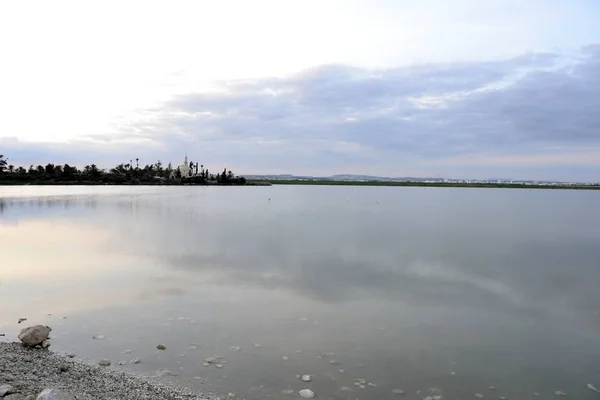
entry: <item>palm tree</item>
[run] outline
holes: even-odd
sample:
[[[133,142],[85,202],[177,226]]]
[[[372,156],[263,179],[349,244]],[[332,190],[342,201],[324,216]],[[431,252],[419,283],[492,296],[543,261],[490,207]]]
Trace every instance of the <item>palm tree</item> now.
[[[8,168],[9,172],[12,174],[14,171],[14,165],[9,165]]]
[[[139,158],[136,158],[136,169],[139,169]]]

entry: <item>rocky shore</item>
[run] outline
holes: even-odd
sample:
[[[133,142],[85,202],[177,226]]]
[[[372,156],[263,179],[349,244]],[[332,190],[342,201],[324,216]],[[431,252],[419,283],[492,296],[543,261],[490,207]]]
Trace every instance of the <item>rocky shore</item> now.
[[[218,400],[218,398],[206,393],[200,393],[183,388],[169,386],[147,379],[96,365],[91,365],[66,355],[54,353],[43,347],[30,347],[20,343],[0,343],[0,400],[114,400],[143,399],[148,400],[203,399]]]

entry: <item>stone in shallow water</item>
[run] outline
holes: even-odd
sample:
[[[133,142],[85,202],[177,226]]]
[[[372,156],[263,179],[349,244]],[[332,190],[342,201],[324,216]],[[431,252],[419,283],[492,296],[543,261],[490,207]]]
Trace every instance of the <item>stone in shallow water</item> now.
[[[480,399],[484,398],[483,394],[479,393],[476,393],[475,396],[476,397]]]
[[[299,378],[304,382],[310,382],[312,381],[312,377],[310,375],[304,374],[306,375],[303,375]]]
[[[140,359],[139,358],[135,358],[131,360],[130,363],[131,364],[138,364],[140,363]]]
[[[67,392],[62,390],[56,389],[46,389],[37,396],[36,400],[76,400],[74,396]]]
[[[290,359],[286,356],[282,356],[282,360],[287,360]]]
[[[335,360],[330,360],[330,364],[333,365],[339,365],[339,361]]]
[[[403,395],[406,393],[401,389],[393,389],[392,392],[394,394],[399,395]]]
[[[105,339],[105,336],[103,335],[97,335],[93,336],[93,339],[100,340],[101,340]]]
[[[32,347],[40,344],[44,342],[48,338],[49,334],[52,329],[47,326],[38,325],[34,326],[28,327],[21,331],[18,337],[24,345]]]
[[[587,384],[587,389],[595,392],[599,392],[600,394],[600,391],[591,384]]]
[[[156,369],[156,374],[158,377],[173,376],[178,376],[178,374],[167,369],[158,369],[157,371]]]
[[[287,390],[282,390],[282,394],[289,395],[293,394],[294,392],[294,390],[290,389],[285,389]]]
[[[223,365],[221,364],[216,364],[216,368],[223,368]]]
[[[99,365],[102,366],[110,366],[111,362],[110,360],[106,359],[102,359],[99,361]]]
[[[339,389],[342,391],[349,391],[353,390],[351,388],[346,386],[343,386]]]
[[[299,396],[306,399],[311,399],[315,397],[315,393],[312,390],[308,389],[303,389],[298,392]]]
[[[567,394],[561,391],[556,391],[553,393],[557,396],[567,396]]]
[[[128,354],[132,353],[132,350],[128,349],[127,349],[122,352],[120,353],[123,354]]]
[[[166,350],[166,346],[162,344],[160,344],[155,347],[159,350]]]
[[[17,322],[19,323],[17,324],[19,324],[27,320],[27,318],[19,318]]]
[[[496,390],[496,387],[492,386],[491,387],[490,385],[489,390],[492,391]]]

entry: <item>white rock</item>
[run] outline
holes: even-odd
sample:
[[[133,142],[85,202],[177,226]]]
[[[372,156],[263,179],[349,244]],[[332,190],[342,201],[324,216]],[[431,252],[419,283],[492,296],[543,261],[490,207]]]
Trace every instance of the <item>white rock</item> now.
[[[567,394],[561,391],[556,391],[553,393],[557,396],[567,396]]]
[[[241,351],[241,347],[239,346],[231,346],[230,349],[234,351]]]
[[[122,352],[120,353],[123,354],[128,354],[132,353],[132,350],[128,349],[127,349]]]
[[[284,390],[282,390],[282,394],[289,395],[293,394],[294,392],[294,390],[288,389]]]
[[[476,392],[475,397],[476,397],[480,399],[484,398],[483,394],[477,393]]]
[[[282,360],[287,360],[290,359],[286,356],[282,356]]]
[[[51,344],[49,340],[44,340],[46,341],[43,341],[41,345],[43,347],[41,348],[46,348],[50,347]]]
[[[223,368],[223,365],[221,364],[216,364],[216,368]]]
[[[367,385],[372,387],[376,387],[376,384],[375,384],[371,382],[370,381]]]
[[[330,363],[332,365],[339,365],[339,362],[336,360],[331,360]]]
[[[92,337],[94,338],[93,339],[101,340],[105,339],[105,336],[103,335],[96,335]]]
[[[216,358],[212,357],[209,357],[204,360],[204,361],[209,364],[214,363],[217,361]]]
[[[587,389],[592,391],[600,393],[600,391],[591,384],[587,384]]]
[[[353,390],[351,388],[346,386],[343,386],[339,389],[342,391],[349,391]]]
[[[32,347],[40,344],[48,338],[49,334],[52,329],[47,326],[37,325],[22,329],[18,337],[26,346],[30,346]]]
[[[8,394],[12,393],[13,389],[13,388],[11,385],[5,384],[4,385],[0,385],[0,398],[3,397]]]
[[[254,347],[258,348],[262,346],[258,343],[254,343]]]
[[[305,382],[310,382],[312,381],[312,377],[309,375],[305,374],[300,377],[301,380]]]
[[[111,362],[110,360],[106,359],[102,359],[99,361],[99,365],[102,366],[110,366]]]
[[[393,389],[392,392],[394,394],[400,395],[404,395],[406,393],[401,389]]]
[[[138,364],[140,363],[140,359],[139,358],[135,358],[131,360],[130,363],[131,364]]]
[[[298,392],[299,396],[306,399],[311,399],[315,397],[315,393],[312,390],[308,389],[303,389]]]
[[[57,389],[46,389],[37,396],[36,400],[75,400],[75,397],[69,393],[65,391]]]

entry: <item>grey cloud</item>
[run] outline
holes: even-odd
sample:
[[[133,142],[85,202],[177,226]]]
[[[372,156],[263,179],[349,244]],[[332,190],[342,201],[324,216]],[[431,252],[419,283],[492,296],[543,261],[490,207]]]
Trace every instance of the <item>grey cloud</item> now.
[[[233,167],[254,173],[278,171],[282,172],[324,174],[370,169],[373,174],[404,175],[407,170],[439,175],[465,174],[482,178],[473,169],[489,172],[490,166],[480,163],[467,170],[444,170],[444,160],[485,155],[504,156],[550,154],[557,151],[576,155],[580,150],[599,148],[600,106],[600,45],[590,45],[573,57],[559,54],[533,53],[498,61],[418,65],[388,69],[367,69],[342,65],[328,65],[312,68],[289,77],[218,82],[217,90],[176,96],[158,108],[142,110],[134,122],[120,122],[121,136],[94,138],[105,141],[107,146],[121,137],[150,139],[158,145],[153,148],[144,143],[126,148],[116,144],[125,158],[133,151],[143,158],[178,159],[184,153],[198,154],[206,164],[232,163]],[[527,174],[528,167],[534,176],[521,175],[517,178],[552,178],[554,165],[548,164],[546,172],[538,166],[497,167],[493,175]],[[593,164],[584,175],[573,169],[572,179],[590,179],[600,171],[600,165]],[[108,149],[92,149],[104,154]]]

